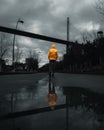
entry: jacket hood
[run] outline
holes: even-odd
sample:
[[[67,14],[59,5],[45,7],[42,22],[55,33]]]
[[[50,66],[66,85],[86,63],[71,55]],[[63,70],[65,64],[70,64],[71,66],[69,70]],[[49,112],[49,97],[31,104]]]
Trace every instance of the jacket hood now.
[[[52,44],[51,48],[54,49],[56,49],[56,45],[54,44]]]

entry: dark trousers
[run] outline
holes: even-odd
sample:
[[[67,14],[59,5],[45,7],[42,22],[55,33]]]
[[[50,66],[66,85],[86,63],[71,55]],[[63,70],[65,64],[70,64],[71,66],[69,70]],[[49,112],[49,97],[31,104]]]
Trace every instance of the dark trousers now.
[[[55,67],[55,60],[50,60],[49,63],[49,74],[52,75],[50,74],[54,75]]]

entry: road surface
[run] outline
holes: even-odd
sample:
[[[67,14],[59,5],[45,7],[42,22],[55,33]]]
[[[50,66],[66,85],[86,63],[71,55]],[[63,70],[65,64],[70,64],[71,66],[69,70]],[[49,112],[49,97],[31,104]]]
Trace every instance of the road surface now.
[[[55,76],[55,82],[56,86],[64,87],[65,86],[75,86],[89,88],[93,90],[94,91],[95,91],[99,92],[104,93],[104,75],[96,75],[80,74],[70,74],[60,73],[56,73]],[[23,74],[19,75],[21,74],[15,75],[0,75],[0,94],[11,92],[15,92],[18,91],[19,88],[24,87],[31,86],[35,85],[38,81],[44,79],[45,82],[48,83],[48,80],[49,78],[47,73],[38,73],[36,74]]]
[[[49,107],[47,96],[49,92],[49,78],[47,73],[36,73],[38,74],[6,75],[0,75],[0,116],[3,116],[9,113],[22,112],[30,111],[30,112],[34,113],[38,111],[39,113],[37,114],[30,115],[19,117],[14,119],[2,120],[0,122],[0,130],[43,130],[41,129],[49,130],[47,129],[54,130],[59,130],[57,129],[64,130],[70,130],[68,129],[77,130],[75,129],[82,130],[103,130],[104,126],[104,109],[103,111],[104,105],[104,98],[101,98],[101,102],[94,100],[96,102],[93,102],[93,96],[92,94],[90,98],[88,97],[84,96],[86,100],[88,98],[88,101],[84,100],[79,90],[82,90],[81,88],[86,88],[101,95],[103,95],[99,93],[104,93],[104,75],[98,75],[78,74],[74,74],[56,73],[53,82],[54,80],[55,93],[56,93],[58,97],[57,104],[55,105],[65,104],[66,102],[66,95],[63,94],[63,88],[67,87],[71,88],[80,87],[80,89],[77,89],[79,94],[75,93],[71,92],[73,93],[71,98],[69,98],[70,102],[72,101],[72,106],[68,108],[61,109],[50,111],[50,105]],[[81,103],[80,101],[85,101],[85,103]],[[95,99],[96,98],[96,94],[94,94]],[[92,106],[91,110],[88,108]],[[40,113],[39,111],[41,107],[41,111]],[[47,111],[44,114],[43,111]]]

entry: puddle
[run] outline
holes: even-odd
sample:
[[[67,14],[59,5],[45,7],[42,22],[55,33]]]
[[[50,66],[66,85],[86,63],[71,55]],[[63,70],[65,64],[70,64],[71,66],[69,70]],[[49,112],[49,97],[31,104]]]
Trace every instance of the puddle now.
[[[41,80],[40,80],[35,84],[31,86],[25,86],[20,89],[15,93],[11,93],[4,95],[0,97],[0,117],[9,113],[14,113],[16,118],[10,119],[1,120],[0,127],[0,129],[5,130],[15,130],[31,130],[35,129],[39,130],[43,129],[48,130],[48,129],[53,130],[59,130],[57,129],[64,130],[78,130],[102,130],[104,127],[104,94],[100,94],[96,92],[96,93],[88,89],[80,87],[70,86],[65,86],[61,87],[55,85],[55,78],[51,79],[45,78]],[[21,113],[25,111],[27,111],[27,116],[21,116],[17,118],[15,112],[21,112],[18,114],[23,114]],[[32,109],[33,114],[29,114],[29,113]]]

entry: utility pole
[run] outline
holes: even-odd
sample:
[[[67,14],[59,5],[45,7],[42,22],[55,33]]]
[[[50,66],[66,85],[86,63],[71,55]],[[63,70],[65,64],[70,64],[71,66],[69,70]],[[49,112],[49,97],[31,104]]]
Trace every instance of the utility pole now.
[[[67,19],[67,41],[69,41],[69,35],[70,25],[70,21],[68,16]],[[69,50],[69,44],[67,42],[66,49],[66,54],[68,54]]]

